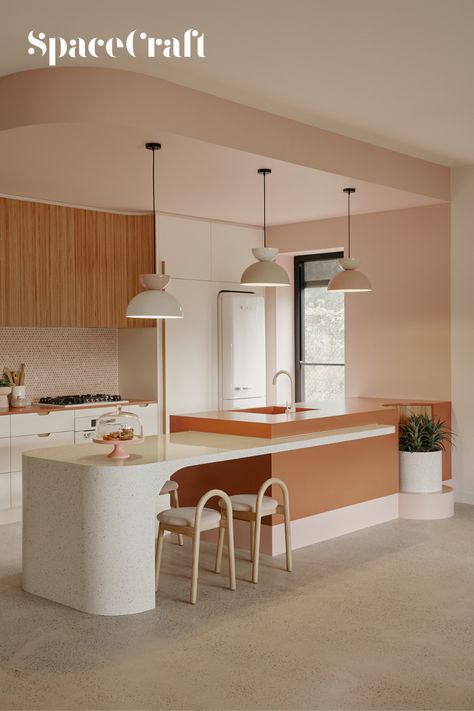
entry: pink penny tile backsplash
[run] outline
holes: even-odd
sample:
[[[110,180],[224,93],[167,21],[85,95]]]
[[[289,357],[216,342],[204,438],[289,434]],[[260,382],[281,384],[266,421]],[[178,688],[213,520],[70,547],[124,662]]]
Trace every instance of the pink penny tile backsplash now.
[[[36,400],[42,396],[83,393],[118,393],[118,331],[114,329],[44,328],[0,327],[0,373],[5,366],[16,371],[22,362],[26,363],[25,382],[28,400]]]

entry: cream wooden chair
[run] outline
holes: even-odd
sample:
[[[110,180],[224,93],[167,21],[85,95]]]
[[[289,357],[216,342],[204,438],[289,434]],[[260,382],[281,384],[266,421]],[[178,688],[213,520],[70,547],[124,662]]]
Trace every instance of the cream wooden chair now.
[[[170,495],[170,502],[171,506],[175,508],[179,508],[179,501],[178,490],[179,486],[177,482],[171,480],[167,480],[160,491],[159,496]],[[178,544],[182,547],[184,545],[183,534],[178,534]]]
[[[232,515],[234,519],[248,521],[250,525],[250,558],[253,564],[252,571],[252,582],[257,583],[259,570],[259,558],[261,531],[261,520],[264,516],[276,514],[284,514],[286,554],[286,570],[292,572],[291,530],[288,487],[280,478],[270,478],[261,485],[257,494],[238,494],[229,496],[232,507]],[[282,506],[276,499],[264,495],[268,488],[273,485],[278,486],[282,490],[284,502]],[[216,569],[220,569],[220,559],[222,552],[224,528],[221,528],[219,534]],[[223,517],[228,514],[223,497],[219,502]]]
[[[220,573],[223,541],[226,528],[228,536],[228,549],[230,590],[236,590],[234,544],[232,517],[232,506],[229,496],[221,490],[214,489],[202,495],[196,507],[187,507],[173,508],[159,513],[157,517],[159,522],[156,546],[156,568],[155,587],[157,592],[158,587],[163,545],[163,538],[165,531],[188,536],[192,538],[193,547],[192,554],[192,575],[190,600],[191,604],[195,604],[197,596],[197,588],[199,561],[200,535],[202,531],[219,528],[219,558],[216,554],[215,572]],[[213,509],[205,508],[205,504],[214,496],[220,496],[221,508],[227,512],[225,516]]]

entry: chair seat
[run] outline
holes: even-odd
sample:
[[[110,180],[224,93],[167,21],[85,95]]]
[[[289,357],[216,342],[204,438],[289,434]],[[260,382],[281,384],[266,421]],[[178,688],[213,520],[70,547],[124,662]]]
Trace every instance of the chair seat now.
[[[194,526],[196,510],[196,507],[179,507],[165,510],[159,513],[157,517],[159,522],[173,526]],[[203,508],[201,518],[201,526],[203,529],[217,527],[221,520],[221,514],[213,509],[207,508]]]
[[[165,495],[170,493],[178,489],[178,483],[174,481],[170,480],[167,480],[160,491],[160,495]]]
[[[256,510],[257,494],[237,494],[230,496],[233,511],[248,512],[255,512]],[[267,514],[275,512],[278,505],[278,501],[271,497],[264,496],[262,500],[262,512]],[[220,509],[225,509],[225,503],[223,499],[219,499],[219,503]]]

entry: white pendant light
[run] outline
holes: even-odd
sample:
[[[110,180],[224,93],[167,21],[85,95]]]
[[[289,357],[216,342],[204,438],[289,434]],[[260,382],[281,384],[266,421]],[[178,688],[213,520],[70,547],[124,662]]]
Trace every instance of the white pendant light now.
[[[144,290],[131,299],[127,307],[126,318],[174,319],[183,317],[182,307],[175,297],[164,291],[170,279],[166,274],[150,274],[140,275],[140,284]],[[147,149],[152,151],[152,179],[153,201],[153,245],[154,263],[156,269],[156,216],[155,193],[155,151],[161,149],[161,144],[153,142],[144,144]]]
[[[365,292],[372,291],[371,285],[367,277],[361,272],[357,270],[360,263],[359,259],[351,257],[350,242],[351,237],[350,222],[350,196],[355,192],[355,188],[344,188],[343,192],[347,194],[348,198],[348,256],[338,260],[338,263],[342,270],[333,276],[328,285],[327,290],[345,292]]]
[[[263,185],[264,189],[263,193],[264,223],[264,248],[253,248],[252,252],[254,256],[258,261],[247,267],[243,273],[240,281],[241,285],[270,287],[289,286],[290,283],[288,274],[283,268],[274,261],[278,253],[278,248],[266,247],[266,175],[271,173],[271,169],[261,168],[257,172],[263,176]]]

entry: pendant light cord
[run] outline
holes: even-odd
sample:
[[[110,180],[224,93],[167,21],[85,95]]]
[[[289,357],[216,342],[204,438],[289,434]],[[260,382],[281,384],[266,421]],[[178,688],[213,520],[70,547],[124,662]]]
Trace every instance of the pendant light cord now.
[[[266,248],[266,173],[263,173],[263,196],[264,218],[264,248]]]
[[[350,204],[351,194],[357,190],[352,187],[343,188],[343,192],[347,194],[348,199],[347,208],[347,212],[348,234],[348,258],[352,257],[351,256],[351,202]]]
[[[266,175],[272,173],[271,169],[267,168],[261,168],[256,172],[260,175],[263,175],[263,218],[264,240],[264,249],[267,245],[266,240]]]
[[[348,192],[348,258],[352,257],[351,256],[351,232],[350,213],[350,202],[351,194],[352,193]]]
[[[155,151],[161,149],[161,144],[156,142],[146,142],[145,148],[152,151],[152,193],[153,215],[153,253],[154,273],[159,274],[161,273],[161,267],[158,269],[157,260],[157,240],[156,217],[156,206],[155,183]]]
[[[156,273],[160,273],[161,270],[158,269],[157,261],[156,244],[156,208],[155,185],[155,149],[152,149],[152,193],[153,215],[153,258],[154,268]]]

